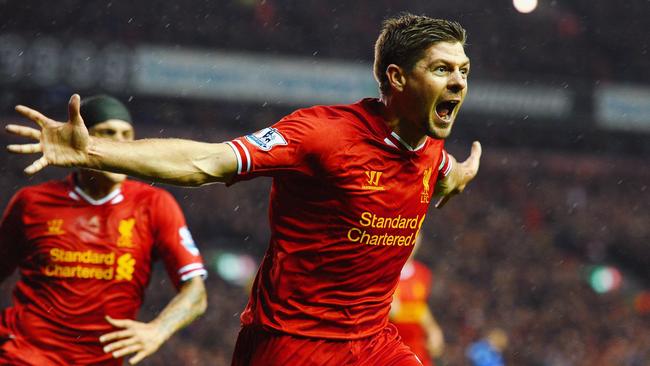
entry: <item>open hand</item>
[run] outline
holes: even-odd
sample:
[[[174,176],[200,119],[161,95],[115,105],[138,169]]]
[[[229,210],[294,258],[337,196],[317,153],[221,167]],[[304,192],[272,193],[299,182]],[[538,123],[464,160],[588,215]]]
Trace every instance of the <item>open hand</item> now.
[[[99,339],[101,343],[106,344],[103,349],[105,353],[112,353],[114,358],[118,358],[135,353],[135,356],[129,359],[130,365],[135,365],[146,357],[157,351],[164,341],[161,337],[161,333],[156,326],[150,323],[145,323],[127,319],[114,319],[106,315],[106,320],[115,327],[120,329],[116,331],[102,335]]]
[[[31,176],[49,165],[68,167],[75,166],[83,166],[88,160],[88,147],[90,143],[90,138],[80,114],[80,95],[74,94],[70,99],[68,107],[68,122],[58,122],[47,117],[35,110],[21,105],[16,106],[16,111],[38,124],[42,130],[24,126],[10,124],[6,126],[6,130],[13,134],[38,141],[38,143],[15,144],[6,146],[10,152],[24,154],[42,153],[41,157],[28,166],[24,171]]]
[[[470,155],[464,162],[456,164],[448,178],[441,180],[437,183],[436,191],[442,196],[435,204],[435,208],[441,208],[455,195],[463,192],[467,185],[478,173],[482,151],[481,145],[478,141],[474,141],[472,145]]]

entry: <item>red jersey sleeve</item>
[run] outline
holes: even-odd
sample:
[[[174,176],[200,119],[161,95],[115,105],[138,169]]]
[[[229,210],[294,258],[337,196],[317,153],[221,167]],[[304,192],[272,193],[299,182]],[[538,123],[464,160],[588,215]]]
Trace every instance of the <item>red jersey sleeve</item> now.
[[[163,190],[159,190],[153,202],[152,211],[156,252],[163,260],[168,274],[177,288],[185,281],[197,276],[205,277],[207,274],[199,251],[186,224],[185,219],[179,206],[171,194]]]
[[[441,152],[441,160],[438,168],[439,174],[440,177],[443,178],[447,177],[450,173],[453,167],[453,163],[451,159],[450,160],[449,155],[444,148]]]
[[[310,176],[315,175],[317,158],[327,147],[333,136],[322,132],[318,126],[322,123],[319,119],[303,116],[289,115],[274,125],[251,134],[226,142],[235,152],[238,162],[237,174],[231,183],[242,180],[246,180],[259,176],[272,176],[286,172],[299,172]]]
[[[0,223],[0,282],[12,274],[19,264],[25,250],[25,246],[24,235],[22,235],[22,223],[21,219],[24,205],[23,193],[21,191],[13,196],[5,210]]]

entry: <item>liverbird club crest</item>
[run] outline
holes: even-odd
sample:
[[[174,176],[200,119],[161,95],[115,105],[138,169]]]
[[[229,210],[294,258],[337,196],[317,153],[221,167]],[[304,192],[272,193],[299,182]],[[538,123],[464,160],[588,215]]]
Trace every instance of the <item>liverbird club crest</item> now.
[[[423,185],[423,189],[421,193],[421,203],[429,203],[430,199],[430,190],[429,185],[431,176],[433,169],[430,167],[424,170],[422,183]]]

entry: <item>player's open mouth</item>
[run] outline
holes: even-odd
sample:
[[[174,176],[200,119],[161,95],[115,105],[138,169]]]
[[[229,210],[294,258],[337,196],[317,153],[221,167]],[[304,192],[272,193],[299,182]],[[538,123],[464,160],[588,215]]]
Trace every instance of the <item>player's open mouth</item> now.
[[[437,116],[444,122],[452,122],[453,113],[459,102],[458,100],[448,100],[444,101],[438,103],[435,108]]]

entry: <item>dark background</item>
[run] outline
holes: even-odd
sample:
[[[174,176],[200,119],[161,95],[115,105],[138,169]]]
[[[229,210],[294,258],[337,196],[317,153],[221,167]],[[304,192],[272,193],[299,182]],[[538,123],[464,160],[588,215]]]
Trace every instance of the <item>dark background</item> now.
[[[139,93],[130,82],[138,71],[126,69],[122,79],[91,71],[82,79],[72,77],[89,60],[75,56],[74,50],[90,46],[95,67],[105,61],[93,53],[118,44],[123,60],[131,61],[131,51],[145,44],[178,49],[208,50],[321,61],[336,60],[370,67],[373,45],[383,18],[405,11],[458,20],[470,33],[467,51],[472,63],[467,109],[462,112],[445,147],[461,161],[468,154],[471,141],[481,140],[484,152],[480,173],[468,190],[441,210],[431,210],[425,223],[425,242],[417,257],[434,271],[434,289],[429,303],[444,331],[447,345],[442,365],[466,365],[465,348],[492,327],[504,328],[511,340],[504,354],[508,365],[648,365],[650,361],[650,305],[647,301],[650,271],[650,195],[650,115],[641,127],[628,124],[625,109],[612,128],[599,123],[597,94],[610,84],[650,91],[648,54],[650,2],[639,0],[613,2],[580,0],[542,1],[532,14],[519,14],[509,1],[471,2],[394,1],[235,0],[170,2],[164,1],[0,1],[0,113],[4,123],[25,122],[13,110],[14,104],[28,104],[55,118],[64,119],[68,97],[75,92],[86,95],[108,92],[123,100],[133,113],[138,137],[184,137],[219,142],[268,126],[296,108],[308,105],[281,99],[257,100],[176,94]],[[168,187],[182,206],[194,236],[211,270],[207,284],[211,303],[205,316],[175,336],[143,365],[228,365],[238,327],[238,316],[247,299],[247,289],[220,276],[216,264],[223,253],[247,254],[257,261],[265,251],[268,234],[267,214],[269,181],[264,179],[227,188],[220,185],[191,189]],[[522,113],[514,104],[485,109],[469,108],[473,82],[515,86],[523,95],[537,86],[570,93],[571,109],[560,117]],[[19,187],[66,175],[66,170],[51,168],[30,179],[21,172],[32,158],[3,154],[0,161],[0,202],[3,206]],[[151,319],[174,294],[162,270],[155,272],[141,319]],[[594,266],[612,266],[624,276],[621,286],[603,294],[596,293],[587,281]],[[0,305],[10,304],[11,281],[1,286]],[[3,134],[0,143],[15,142],[15,138]]]

